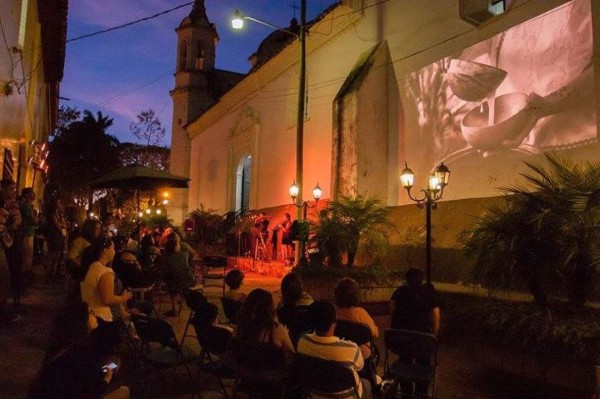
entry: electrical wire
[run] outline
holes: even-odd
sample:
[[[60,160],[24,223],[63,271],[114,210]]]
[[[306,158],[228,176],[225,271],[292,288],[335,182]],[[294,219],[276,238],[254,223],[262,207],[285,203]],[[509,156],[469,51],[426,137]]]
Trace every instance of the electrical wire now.
[[[164,11],[157,13],[147,17],[142,18],[123,24],[105,29],[91,33],[79,36],[66,40],[66,43],[70,43],[76,41],[109,32],[127,27],[143,22],[154,19],[158,17],[166,14],[181,8],[191,5],[195,3],[195,1],[191,1],[186,3]]]

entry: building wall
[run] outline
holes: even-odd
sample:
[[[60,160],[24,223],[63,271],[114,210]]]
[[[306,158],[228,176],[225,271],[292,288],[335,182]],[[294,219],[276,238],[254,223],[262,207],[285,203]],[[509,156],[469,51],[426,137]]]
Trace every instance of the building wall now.
[[[19,179],[19,188],[33,185],[34,169],[26,163],[33,150],[29,143],[33,140],[46,142],[52,126],[53,103],[57,100],[50,95],[50,90],[44,75],[44,68],[41,35],[37,1],[33,0],[6,0],[0,8],[0,19],[2,23],[2,29],[8,48],[3,43],[0,55],[0,154],[2,157],[5,148],[11,149],[15,163],[15,179]],[[36,172],[36,191],[41,192],[42,179],[39,172]]]
[[[388,2],[356,12],[348,6],[338,6],[312,27],[307,44],[308,92],[308,118],[305,123],[304,198],[310,198],[312,188],[318,181],[326,198],[331,197],[334,186],[332,179],[332,140],[334,124],[334,99],[361,54],[385,40],[389,49],[389,63],[383,61],[380,68],[394,68],[384,75],[376,69],[367,76],[357,95],[356,117],[349,122],[359,138],[348,146],[357,146],[357,191],[380,195],[391,206],[412,204],[396,181],[406,160],[417,175],[415,187],[424,187],[430,170],[442,161],[451,169],[451,181],[445,193],[446,199],[457,200],[497,196],[499,187],[518,182],[526,161],[541,161],[543,151],[556,151],[575,159],[600,159],[597,140],[600,90],[594,71],[600,70],[599,52],[593,53],[592,30],[598,31],[598,21],[592,26],[591,9],[600,10],[600,0],[557,1],[553,0],[513,1],[513,10],[476,28],[459,18],[459,0],[405,0]],[[240,83],[187,129],[192,139],[190,207],[204,206],[224,210],[235,210],[235,171],[244,151],[239,150],[240,140],[248,142],[247,150],[252,156],[251,208],[260,209],[290,203],[287,190],[295,175],[295,125],[289,121],[296,98],[298,46],[295,42]],[[497,89],[496,96],[520,92],[528,105],[519,115],[519,123],[488,132],[475,126],[484,144],[467,142],[461,124],[468,111],[476,112],[485,97],[470,101],[461,100],[450,85],[447,72],[452,58],[499,66],[508,73]],[[235,128],[249,108],[254,118],[250,129]],[[501,109],[512,112],[520,106],[512,97]],[[238,135],[240,131],[249,132],[244,140]],[[535,95],[545,98],[541,103]],[[387,92],[387,98],[378,97]]]

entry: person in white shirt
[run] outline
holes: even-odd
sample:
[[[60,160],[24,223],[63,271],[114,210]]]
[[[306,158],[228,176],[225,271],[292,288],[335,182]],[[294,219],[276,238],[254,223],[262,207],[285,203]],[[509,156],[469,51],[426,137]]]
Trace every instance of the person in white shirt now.
[[[356,344],[350,341],[346,341],[334,336],[336,321],[336,309],[332,303],[325,301],[317,300],[311,305],[310,312],[315,328],[315,332],[303,335],[300,339],[297,348],[298,353],[327,360],[337,361],[345,364],[353,370],[359,391],[360,398],[372,398],[370,383],[365,379],[360,379],[357,372],[363,368],[364,364],[364,359],[360,349]]]

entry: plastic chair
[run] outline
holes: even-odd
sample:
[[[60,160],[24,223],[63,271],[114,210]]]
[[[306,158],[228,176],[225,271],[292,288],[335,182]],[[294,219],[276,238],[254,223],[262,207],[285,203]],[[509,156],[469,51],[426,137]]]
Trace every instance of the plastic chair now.
[[[266,344],[248,342],[234,338],[232,341],[232,352],[234,361],[236,365],[237,378],[232,395],[235,399],[237,391],[245,392],[251,398],[274,398],[283,397],[287,375],[287,368],[284,351],[283,349],[272,345]]]
[[[141,345],[142,353],[139,359],[142,365],[149,365],[158,370],[164,387],[166,382],[163,374],[163,370],[177,367],[183,365],[191,379],[191,373],[188,364],[196,359],[197,355],[186,353],[183,352],[181,347],[178,343],[173,329],[169,323],[163,320],[144,316],[131,316],[138,335],[141,341]]]
[[[278,319],[288,330],[292,342],[295,348],[296,347],[301,336],[306,333],[314,330],[314,326],[309,311],[309,306],[286,306],[277,309],[277,313]]]
[[[403,385],[412,387],[413,382],[418,391],[418,385],[426,386],[431,385],[432,393],[431,398],[436,398],[437,356],[437,338],[432,334],[414,331],[404,330],[390,329],[385,331],[384,336],[385,345],[386,349],[385,354],[385,378],[389,378],[398,379],[401,386]],[[390,354],[396,355],[397,359],[393,362]],[[422,395],[426,395],[427,389],[423,389]]]
[[[348,366],[343,363],[300,354],[296,354],[291,370],[291,378],[294,383],[298,384],[303,394],[303,398],[310,398],[314,395],[320,398],[332,398],[339,399],[354,398],[359,399],[359,388],[354,373]]]
[[[225,315],[231,324],[236,324],[237,320],[237,316],[244,302],[239,301],[229,298],[225,297],[221,297],[221,302]]]

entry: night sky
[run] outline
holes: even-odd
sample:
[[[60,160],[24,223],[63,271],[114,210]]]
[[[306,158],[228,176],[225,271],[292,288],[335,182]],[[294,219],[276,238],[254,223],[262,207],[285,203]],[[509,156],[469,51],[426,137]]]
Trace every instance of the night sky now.
[[[122,141],[137,141],[128,128],[141,110],[151,108],[155,110],[168,133],[163,144],[170,145],[170,132],[172,113],[172,102],[168,92],[173,88],[177,38],[174,30],[191,10],[192,4],[151,20],[118,30],[67,43],[65,72],[61,87],[61,96],[71,99],[60,104],[103,113],[114,119],[114,125],[107,131]],[[205,0],[209,20],[216,25],[220,40],[217,46],[216,68],[246,73],[249,68],[248,58],[267,35],[272,32],[270,28],[248,21],[243,31],[235,31],[231,28],[230,19],[236,8],[248,15],[282,27],[289,26],[290,19],[295,16],[299,18],[299,11],[294,9],[294,3],[299,6],[300,0]],[[191,0],[70,0],[69,5],[68,39],[127,23],[156,14],[186,3]],[[312,19],[336,0],[308,0],[308,19]]]

